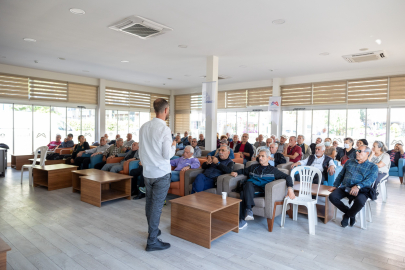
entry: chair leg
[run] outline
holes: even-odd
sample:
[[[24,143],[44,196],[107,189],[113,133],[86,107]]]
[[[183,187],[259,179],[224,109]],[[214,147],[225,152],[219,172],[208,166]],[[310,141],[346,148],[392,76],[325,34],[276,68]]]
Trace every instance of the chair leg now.
[[[292,204],[290,204],[290,208],[291,209],[287,210],[287,214],[289,215],[290,219],[293,219],[293,208]]]
[[[33,186],[33,177],[32,172],[33,174],[32,167],[30,167],[29,169],[28,167],[29,175],[29,185],[32,186]]]
[[[271,232],[273,231],[274,220],[274,216],[273,219],[267,218],[268,227],[268,231]]]
[[[317,209],[316,204],[313,204],[314,210],[314,224],[317,225],[318,224]]]
[[[360,211],[359,213],[360,217],[360,224],[362,229],[366,229],[367,228],[366,215],[366,210],[364,206]]]
[[[334,206],[334,216],[333,220],[336,221],[337,214],[337,210],[338,210],[336,206]]]
[[[293,205],[293,220],[296,221],[297,221],[298,213],[298,205],[294,204]]]
[[[287,204],[286,199],[283,203],[283,206],[281,220],[281,227],[284,228],[285,221],[286,209]],[[273,223],[274,221],[274,215],[273,217]]]
[[[23,182],[23,177],[24,167],[22,167],[21,170],[21,186]]]
[[[369,222],[372,222],[372,214],[371,207],[371,203],[372,202],[368,201],[366,203],[367,208],[365,209],[367,210],[368,218]]]
[[[383,181],[380,185],[380,191],[382,196],[382,200],[385,204],[386,203],[387,197],[386,182],[387,181]]]
[[[307,204],[308,215],[309,233],[309,234],[314,235],[315,235],[315,221],[314,212],[314,208],[312,204]]]
[[[403,177],[399,177],[401,185],[402,183],[403,185]]]

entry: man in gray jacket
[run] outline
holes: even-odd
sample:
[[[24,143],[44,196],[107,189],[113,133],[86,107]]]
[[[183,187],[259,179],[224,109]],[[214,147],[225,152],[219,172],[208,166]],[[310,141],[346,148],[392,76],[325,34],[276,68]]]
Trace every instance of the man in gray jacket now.
[[[88,169],[90,162],[90,157],[82,157],[83,154],[92,154],[91,157],[92,157],[100,153],[102,153],[110,147],[111,146],[107,144],[106,141],[105,137],[101,137],[100,140],[100,145],[95,148],[82,151],[78,153],[76,158],[75,159],[75,165],[78,166],[78,170],[80,170],[80,165],[83,164],[82,170],[83,169]]]
[[[201,156],[202,151],[201,150],[197,144],[198,143],[196,138],[193,138],[191,141],[191,146],[193,147],[194,151],[193,157],[196,158],[202,157]],[[178,156],[182,156],[184,152],[184,150],[180,150],[178,151],[177,151],[176,155]]]
[[[125,153],[121,153],[117,154],[119,158],[120,157],[124,156],[124,159],[119,163],[108,163],[103,166],[101,170],[106,171],[117,173],[123,170],[123,165],[125,161],[129,161],[138,160],[139,158],[139,152],[138,154],[139,145],[137,142],[133,142],[131,148],[131,150]]]

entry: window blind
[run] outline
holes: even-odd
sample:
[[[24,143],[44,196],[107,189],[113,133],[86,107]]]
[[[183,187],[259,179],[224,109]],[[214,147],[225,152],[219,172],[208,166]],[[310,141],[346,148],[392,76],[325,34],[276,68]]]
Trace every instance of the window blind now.
[[[182,111],[186,110],[190,111],[191,109],[190,99],[190,95],[178,95],[180,96],[175,96],[175,111]]]
[[[282,106],[301,105],[309,105],[311,104],[312,94],[312,84],[297,84],[299,85],[295,85],[281,86],[281,90]]]
[[[68,101],[68,83],[63,81],[45,80],[46,79],[29,78],[29,98],[33,100],[39,100],[60,101],[64,101],[64,102]]]
[[[389,99],[392,100],[404,100],[405,98],[405,76],[400,76],[402,77],[391,77],[389,83]]]
[[[335,82],[331,82],[317,83],[313,84],[313,104],[318,105],[327,104],[346,103],[347,99],[346,98],[346,93],[347,81],[337,81]]]
[[[134,91],[130,90],[113,88],[107,87],[105,97],[106,105],[110,105],[134,108],[141,108],[150,109],[151,105],[151,94]]]
[[[190,109],[193,110],[202,110],[202,95],[191,95],[190,98]]]
[[[226,91],[226,108],[245,108],[247,105],[247,90],[237,90],[233,91]]]
[[[98,87],[96,86],[80,84],[72,83],[68,83],[68,101],[72,103],[79,103],[94,104],[98,104]]]
[[[272,87],[264,87],[262,88],[249,89],[248,92],[248,106],[268,106],[269,102],[269,99],[272,95]]]
[[[368,79],[365,79],[348,81],[348,104],[359,103],[383,103],[387,102],[388,86],[388,78],[372,78]]]
[[[218,101],[217,108],[220,109],[224,109],[226,108],[225,103],[226,105],[226,92],[224,91],[220,92],[218,92]]]
[[[0,74],[0,97],[18,99],[23,99],[28,100],[29,94],[29,78],[27,77],[13,76],[15,75]]]
[[[185,131],[189,131],[190,127],[190,113],[176,113],[175,116],[175,133],[181,132],[179,133],[183,134]]]

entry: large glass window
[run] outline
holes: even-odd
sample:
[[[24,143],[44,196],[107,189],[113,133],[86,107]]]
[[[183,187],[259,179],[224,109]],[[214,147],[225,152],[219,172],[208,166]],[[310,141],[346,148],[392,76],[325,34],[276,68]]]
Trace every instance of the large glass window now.
[[[129,112],[129,133],[132,133],[133,137],[133,140],[139,142],[139,127],[140,129],[139,123],[140,113],[138,112]]]
[[[259,113],[257,112],[248,112],[248,125],[249,141],[252,145],[253,144],[256,142],[256,138],[258,137],[259,129],[258,131],[259,121]]]
[[[237,113],[235,112],[228,112],[226,113],[227,121],[227,131],[232,137],[235,134],[237,134]]]
[[[193,138],[197,138],[198,141],[199,139],[199,135],[200,133],[205,134],[203,133],[202,124],[202,112],[200,111],[191,111],[190,120],[190,130],[189,135],[193,136]]]
[[[82,109],[82,134],[85,136],[86,140],[90,145],[96,141],[99,141],[99,138],[95,138],[95,109]]]
[[[259,117],[259,134],[262,134],[264,137],[266,139],[271,137],[271,111],[261,111]]]
[[[287,135],[288,137],[297,135],[296,128],[296,111],[283,111],[283,120],[282,131],[282,135]]]
[[[106,125],[105,129],[108,135],[110,140],[114,140],[116,135],[118,132],[117,111],[115,110],[106,110]]]
[[[14,107],[14,154],[19,155],[27,154],[31,154],[35,149],[33,151],[33,147],[32,143],[33,141],[32,126],[32,105],[19,105],[15,104]],[[49,122],[49,117],[48,120]]]
[[[79,135],[83,135],[81,131],[81,109],[79,108],[67,108],[67,133],[69,134],[73,134],[73,140],[75,144],[78,142],[78,137]]]
[[[118,134],[120,134],[122,138],[126,138],[127,133],[128,135],[129,129],[128,112],[129,111],[118,111]]]
[[[140,127],[142,127],[142,125],[150,120],[150,113],[148,112],[140,112]]]
[[[349,109],[347,112],[347,137],[350,137],[354,140],[355,144],[357,140],[366,138],[365,133],[366,110],[367,109]]]
[[[51,140],[50,135],[50,107],[46,106],[33,106],[33,128],[34,142],[34,146],[33,148],[34,150],[42,146],[48,145]]]
[[[224,135],[228,132],[226,131],[227,119],[227,115],[228,114],[220,112],[222,113],[217,113],[217,133],[219,133],[219,136]]]
[[[237,112],[237,134],[238,134],[240,139],[242,138],[242,134],[244,133],[248,133],[247,130],[247,120],[248,122],[247,116],[247,112]]]
[[[50,141],[56,140],[56,136],[57,134],[61,135],[61,139],[63,142],[63,139],[67,137],[66,130],[66,107],[51,107],[51,136]]]
[[[346,137],[346,121],[347,117],[346,115],[347,111],[345,110],[330,110],[329,131],[329,137],[334,141],[336,140],[339,144],[340,147],[343,147],[344,138]]]
[[[312,141],[316,141],[316,138],[321,137],[323,141],[327,136],[328,138],[328,123],[329,111],[327,110],[313,110],[313,114],[312,135]]]
[[[390,114],[390,139],[388,147],[389,149],[393,149],[396,143],[400,141],[403,145],[405,142],[405,117],[404,119],[405,112],[405,108],[392,108]]]
[[[12,155],[14,150],[13,147],[13,104],[0,104],[0,117],[1,121],[0,128],[0,143],[2,143],[6,144],[9,148],[7,152],[7,161],[11,163],[11,153]],[[26,152],[30,154],[31,151]]]
[[[386,107],[381,109],[367,109],[367,129],[366,138],[368,141],[370,146],[374,141],[381,141],[385,143],[386,141],[386,127],[387,115],[387,111]]]
[[[304,135],[305,139],[304,142],[308,145],[312,144],[311,143],[311,138],[312,114],[312,110],[308,111],[304,110],[305,111],[297,111],[297,136],[300,135]]]

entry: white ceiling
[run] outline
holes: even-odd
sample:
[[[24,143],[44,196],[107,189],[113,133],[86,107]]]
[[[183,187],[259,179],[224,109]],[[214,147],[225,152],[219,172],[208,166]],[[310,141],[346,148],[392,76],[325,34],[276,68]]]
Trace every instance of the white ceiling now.
[[[12,0],[0,0],[0,63],[93,77],[170,89],[180,89],[198,87],[203,80],[200,76],[205,75],[207,55],[219,56],[219,74],[232,77],[219,82],[223,84],[272,79],[276,77],[286,77],[378,67],[382,69],[405,64],[405,0],[344,0],[336,1],[314,0],[301,1],[239,0],[207,0],[203,1],[165,0],[144,1],[126,0],[113,1],[109,0],[68,0],[38,0],[34,1]],[[108,29],[108,26],[131,15],[139,15],[170,27],[175,30],[147,41]],[[358,64],[349,64],[340,57],[345,54],[358,53],[360,48],[372,50],[385,49],[390,58]],[[68,11],[71,7],[86,10],[86,15],[74,15]],[[287,22],[282,25],[271,24],[275,19],[283,19]],[[37,39],[36,43],[24,42],[25,37]],[[181,44],[188,45],[187,49],[177,48]],[[383,40],[381,45],[375,43],[376,38]],[[323,52],[329,52],[330,56],[319,56]],[[63,62],[58,57],[67,58]],[[120,63],[127,59],[130,63]],[[246,68],[239,67],[246,64]]]

